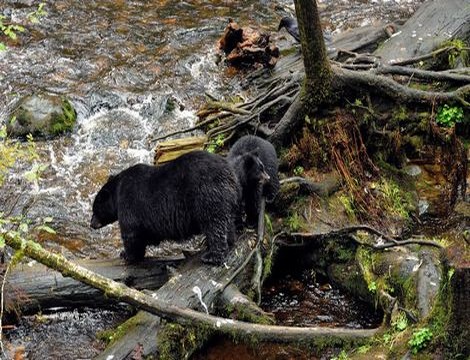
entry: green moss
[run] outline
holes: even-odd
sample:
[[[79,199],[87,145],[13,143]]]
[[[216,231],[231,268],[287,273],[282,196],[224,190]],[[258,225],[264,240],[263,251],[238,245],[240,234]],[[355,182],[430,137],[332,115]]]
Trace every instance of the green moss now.
[[[447,60],[449,68],[454,68],[460,63],[465,66],[470,66],[470,57],[469,46],[463,40],[459,39],[453,39],[443,43],[440,47],[453,47],[453,49],[448,52]]]
[[[73,128],[76,120],[76,111],[68,100],[64,98],[62,100],[62,104],[61,108],[63,113],[53,113],[51,120],[51,132],[55,135],[69,131]]]
[[[400,106],[394,110],[392,117],[392,119],[396,121],[398,124],[406,121],[410,118],[409,117],[406,107],[402,106]]]
[[[356,216],[355,211],[354,200],[351,196],[346,194],[341,194],[338,198],[341,203],[343,206],[346,213],[346,214],[350,220],[355,220]]]
[[[196,350],[202,347],[208,338],[213,334],[213,330],[203,326],[184,326],[174,323],[168,323],[157,333],[157,338],[158,348],[161,360],[169,360],[176,359],[174,360],[187,359]]]
[[[120,325],[113,329],[105,330],[97,333],[97,338],[105,342],[109,345],[114,343],[120,339],[133,328],[143,322],[142,318],[138,314],[130,318]]]
[[[289,55],[296,54],[298,53],[298,49],[294,46],[289,48],[281,50],[280,53],[283,57],[285,57]]]
[[[264,283],[264,280],[268,278],[271,275],[273,262],[274,253],[269,253],[263,260],[263,265],[262,280]]]
[[[403,190],[395,181],[390,178],[382,178],[379,183],[375,184],[375,188],[381,195],[381,204],[388,214],[400,217],[404,219],[408,219],[410,210],[414,210],[413,201],[411,195],[409,192]]]
[[[260,314],[250,310],[247,306],[243,304],[235,305],[231,304],[226,307],[227,314],[235,315],[236,319],[241,321],[245,321],[251,323],[261,324],[268,325],[273,325],[275,321],[270,316]]]

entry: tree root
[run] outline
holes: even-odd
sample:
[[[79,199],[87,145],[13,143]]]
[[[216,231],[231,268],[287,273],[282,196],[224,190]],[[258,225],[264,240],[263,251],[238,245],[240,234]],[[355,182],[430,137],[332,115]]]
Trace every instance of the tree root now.
[[[335,67],[335,73],[338,79],[344,86],[355,89],[356,92],[358,88],[363,88],[380,93],[385,96],[389,97],[401,103],[415,103],[456,102],[466,107],[470,107],[470,103],[465,100],[466,96],[470,96],[470,83],[453,91],[447,92],[426,91],[410,88],[400,84],[393,80],[383,76],[361,71],[361,72],[352,71],[347,69],[343,69]]]
[[[434,241],[416,239],[398,240],[379,231],[379,230],[367,225],[362,224],[358,225],[355,225],[320,233],[289,233],[291,234],[284,233],[283,236],[292,239],[294,243],[285,242],[284,240],[276,240],[284,246],[303,246],[304,241],[322,240],[346,236],[360,245],[368,247],[374,250],[381,250],[393,247],[415,244],[436,247],[440,249],[444,248],[442,245]],[[361,241],[352,234],[358,231],[364,231],[372,234],[378,237],[377,243],[373,244]]]
[[[397,66],[383,65],[370,71],[374,74],[381,75],[389,74],[392,75],[402,75],[409,76],[415,78],[432,81],[442,81],[462,83],[470,84],[470,76],[466,75],[457,74],[446,71],[433,71],[423,70],[415,68],[411,68],[402,66]]]

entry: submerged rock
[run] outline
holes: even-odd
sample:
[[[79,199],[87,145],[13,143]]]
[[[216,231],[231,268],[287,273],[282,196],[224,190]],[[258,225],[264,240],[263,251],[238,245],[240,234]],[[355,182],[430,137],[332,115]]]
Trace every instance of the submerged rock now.
[[[45,137],[56,136],[72,129],[76,121],[76,112],[72,105],[66,98],[56,95],[40,93],[42,94],[34,94],[20,99],[16,107],[13,111],[10,117],[11,121],[7,125],[7,130],[11,137],[23,137],[29,134]]]

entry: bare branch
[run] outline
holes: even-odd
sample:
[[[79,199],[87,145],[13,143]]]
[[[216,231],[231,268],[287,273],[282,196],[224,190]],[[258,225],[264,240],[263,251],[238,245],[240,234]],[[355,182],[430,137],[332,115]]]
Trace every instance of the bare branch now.
[[[446,47],[438,49],[428,54],[421,55],[421,56],[404,60],[400,61],[392,62],[391,65],[394,66],[401,66],[414,64],[427,59],[435,57],[443,53],[449,52],[457,48],[454,46],[448,46],[450,47]]]
[[[297,233],[285,234],[284,236],[292,238],[297,241],[314,240],[318,240],[329,239],[333,237],[349,236],[349,237],[360,245],[366,246],[376,250],[380,250],[393,247],[414,244],[436,247],[442,249],[442,245],[434,241],[414,239],[402,240],[398,240],[381,232],[378,230],[368,225],[360,224],[332,230],[327,232],[315,233]],[[355,237],[350,235],[358,231],[364,231],[372,234],[386,241],[386,243],[371,244],[362,242]],[[285,242],[281,242],[285,245],[290,246]]]

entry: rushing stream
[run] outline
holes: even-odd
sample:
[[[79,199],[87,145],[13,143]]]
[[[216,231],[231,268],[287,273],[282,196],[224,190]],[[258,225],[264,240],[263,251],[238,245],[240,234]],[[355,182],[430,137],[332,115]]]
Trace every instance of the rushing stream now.
[[[24,95],[42,91],[68,96],[78,112],[77,123],[72,133],[54,140],[38,141],[37,146],[41,162],[49,164],[38,184],[29,188],[22,187],[16,173],[0,190],[0,210],[13,214],[23,213],[32,219],[51,216],[58,235],[44,239],[44,246],[60,251],[69,257],[88,257],[93,258],[116,257],[120,250],[121,244],[116,224],[94,232],[89,227],[92,198],[109,175],[138,162],[151,163],[153,156],[153,136],[189,126],[195,122],[195,112],[204,99],[204,94],[209,93],[219,98],[243,91],[238,85],[237,78],[221,64],[216,64],[216,43],[230,17],[243,26],[259,27],[274,34],[272,39],[291,43],[285,32],[276,33],[280,17],[294,10],[291,1],[248,0],[244,1],[200,1],[47,0],[44,8],[47,13],[35,24],[29,23],[26,16],[37,8],[39,1],[27,0],[3,0],[0,4],[0,12],[8,22],[24,24],[27,31],[19,35],[19,41],[0,53],[0,122],[5,123],[16,101]],[[319,3],[325,25],[335,34],[348,28],[370,24],[381,20],[388,21],[409,16],[421,0],[369,0],[343,1],[324,0]],[[90,352],[81,352],[79,346],[73,355],[47,357],[47,352],[37,353],[25,351],[31,359],[61,358],[90,358]],[[20,329],[11,343],[34,348],[35,336],[24,338]],[[70,346],[75,347],[75,340],[70,338]]]

